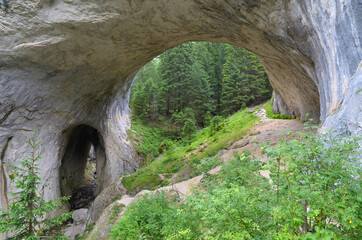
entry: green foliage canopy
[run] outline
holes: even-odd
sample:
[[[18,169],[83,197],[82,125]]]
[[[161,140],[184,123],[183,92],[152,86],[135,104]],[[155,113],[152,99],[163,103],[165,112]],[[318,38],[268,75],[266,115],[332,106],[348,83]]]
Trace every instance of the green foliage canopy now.
[[[131,90],[131,105],[132,113],[146,121],[162,121],[182,112],[186,108],[193,108],[196,125],[200,127],[205,127],[212,116],[219,115],[227,116],[251,104],[260,102],[271,97],[272,90],[265,71],[255,55],[243,49],[223,43],[197,42],[189,42],[176,47],[165,52],[144,66],[137,75]],[[176,121],[174,123],[182,129],[183,125]]]

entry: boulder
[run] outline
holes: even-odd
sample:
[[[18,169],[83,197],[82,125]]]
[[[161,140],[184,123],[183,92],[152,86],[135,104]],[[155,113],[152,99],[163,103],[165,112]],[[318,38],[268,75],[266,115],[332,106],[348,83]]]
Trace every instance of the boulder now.
[[[238,141],[233,144],[230,148],[231,149],[236,149],[241,148],[249,144],[249,140],[247,139],[242,139]]]
[[[71,225],[67,227],[63,230],[64,235],[70,239],[68,240],[73,240],[77,239],[77,236],[81,236],[84,232],[86,228],[86,226],[83,222],[83,224],[75,225]]]
[[[80,208],[82,209],[78,209],[73,212],[72,217],[73,221],[76,223],[85,223],[87,219],[88,215],[88,209],[86,208]]]
[[[226,146],[226,149],[229,149],[234,143],[232,140],[228,142]]]
[[[104,209],[106,208],[115,201],[122,198],[122,196],[126,194],[126,190],[123,185],[122,182],[122,178],[118,178],[115,182],[103,190],[95,199],[92,203],[89,208],[89,210],[87,222],[88,225],[93,222],[97,221],[101,215]]]

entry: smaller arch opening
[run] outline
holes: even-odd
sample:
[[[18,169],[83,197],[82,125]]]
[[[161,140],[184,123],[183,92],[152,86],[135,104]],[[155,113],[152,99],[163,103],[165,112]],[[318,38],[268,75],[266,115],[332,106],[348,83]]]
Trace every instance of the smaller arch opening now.
[[[88,207],[101,190],[103,186],[104,169],[106,158],[104,148],[104,143],[101,134],[94,128],[83,124],[77,126],[72,129],[68,139],[66,149],[61,162],[60,171],[60,187],[62,196],[72,196],[69,201],[70,209],[74,210]]]

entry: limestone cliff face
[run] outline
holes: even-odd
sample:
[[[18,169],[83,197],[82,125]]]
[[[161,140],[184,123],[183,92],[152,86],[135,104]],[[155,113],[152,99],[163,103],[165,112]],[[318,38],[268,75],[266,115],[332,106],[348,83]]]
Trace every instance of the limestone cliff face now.
[[[7,166],[16,162],[27,150],[25,143],[31,136],[34,125],[36,125],[38,139],[42,141],[44,152],[41,164],[42,193],[47,199],[61,195],[61,185],[68,183],[77,172],[71,168],[66,169],[64,179],[60,179],[62,164],[75,162],[83,158],[90,142],[96,146],[101,162],[97,165],[98,186],[107,186],[124,171],[130,172],[138,168],[131,145],[126,136],[126,131],[129,127],[129,87],[137,70],[154,57],[172,47],[188,41],[215,41],[228,43],[245,48],[257,54],[267,71],[271,82],[278,95],[279,109],[282,113],[293,110],[297,117],[303,118],[307,112],[313,118],[328,122],[328,115],[338,108],[345,109],[338,114],[345,119],[345,126],[355,133],[361,133],[361,107],[348,112],[360,97],[362,93],[348,97],[348,101],[344,101],[352,85],[359,90],[361,83],[361,72],[355,72],[361,60],[361,17],[362,7],[358,0],[304,0],[181,0],[111,0],[107,1],[91,0],[37,0],[31,1],[11,0],[7,11],[0,11],[0,150],[1,164]],[[75,129],[83,124],[94,130],[84,130],[84,136],[88,136],[81,151],[75,148],[66,151]],[[6,171],[2,170],[0,184],[2,196],[6,195],[6,188],[10,187]],[[332,125],[339,124],[337,119]]]

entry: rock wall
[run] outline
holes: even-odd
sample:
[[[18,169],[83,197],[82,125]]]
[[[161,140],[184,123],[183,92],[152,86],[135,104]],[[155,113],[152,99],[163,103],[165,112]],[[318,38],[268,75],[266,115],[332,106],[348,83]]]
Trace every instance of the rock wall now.
[[[0,10],[0,138],[1,176],[0,181],[1,205],[5,207],[9,197],[7,193],[12,187],[6,167],[17,162],[27,151],[25,143],[32,135],[33,127],[37,125],[37,138],[42,141],[43,157],[40,164],[42,181],[41,192],[46,199],[60,197],[59,168],[73,129],[80,125],[87,125],[97,130],[103,140],[106,157],[103,186],[107,186],[117,178],[121,172],[133,172],[139,165],[126,133],[129,126],[129,87],[136,71],[154,57],[174,46],[189,41],[212,41],[229,43],[253,51],[260,59],[266,69],[273,87],[282,103],[281,113],[293,109],[297,117],[303,118],[307,112],[313,118],[336,125],[339,121],[329,121],[328,115],[341,108],[338,117],[344,118],[345,128],[354,133],[361,133],[361,108],[353,108],[361,93],[353,95],[352,86],[360,86],[362,72],[355,72],[361,60],[361,17],[362,7],[358,0],[233,0],[229,1],[219,0],[111,0],[107,1],[91,0],[36,0],[32,1],[12,0],[6,9]]]

